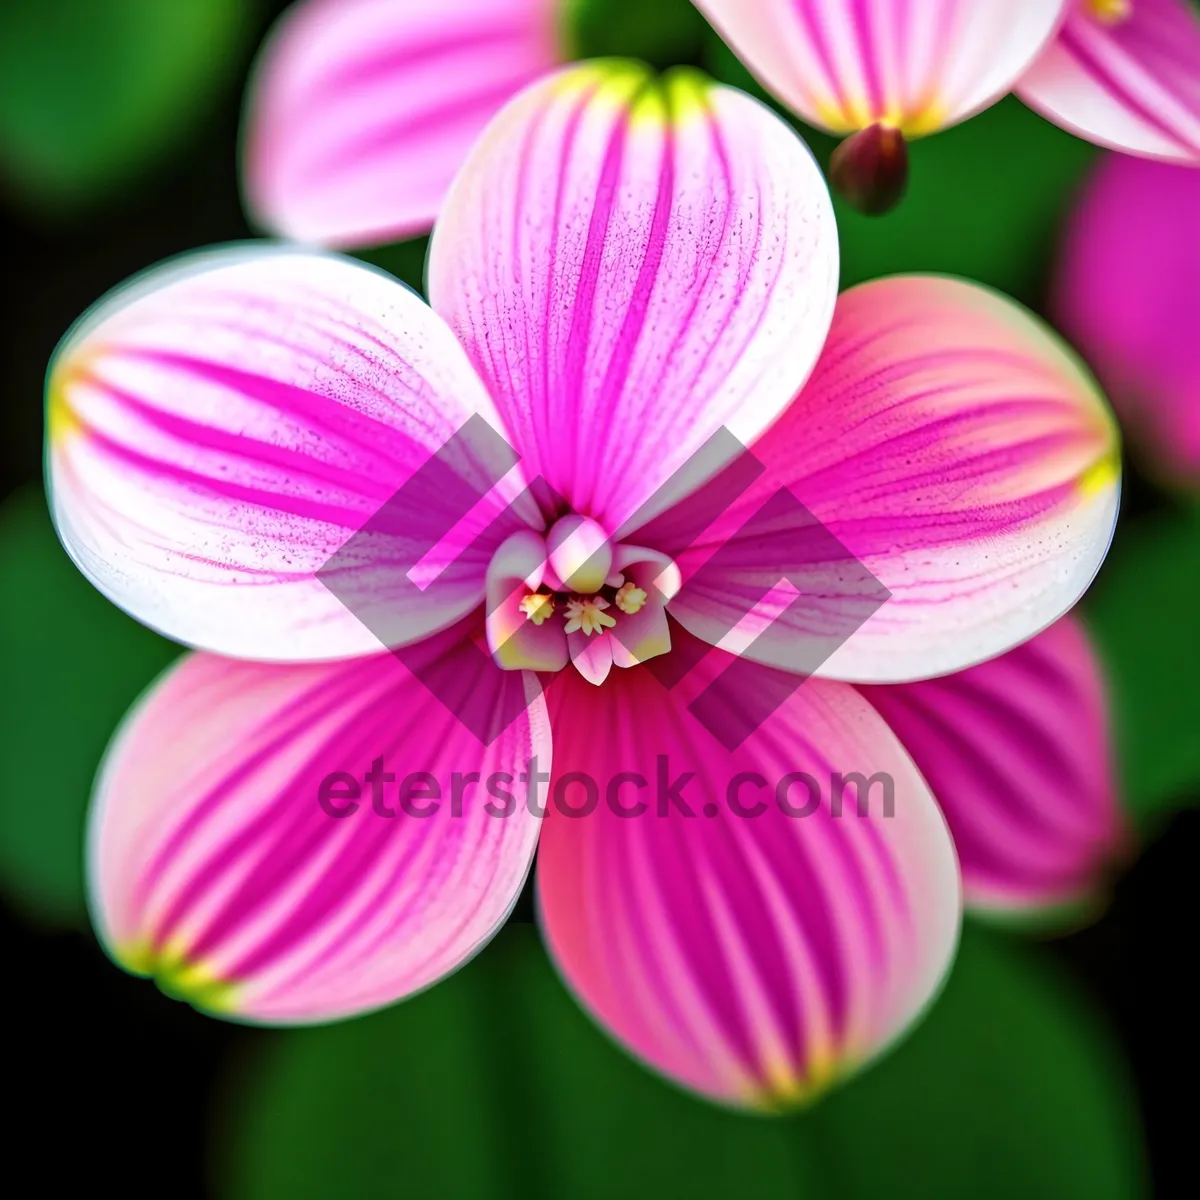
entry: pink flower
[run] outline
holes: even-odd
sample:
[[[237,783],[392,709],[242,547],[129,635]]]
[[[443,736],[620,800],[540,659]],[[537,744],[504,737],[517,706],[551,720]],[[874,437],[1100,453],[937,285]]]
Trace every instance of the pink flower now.
[[[901,197],[907,173],[904,139],[924,135],[965,120],[1013,89],[1036,110],[1081,137],[1134,154],[1200,164],[1200,21],[1186,0],[850,0],[696,0],[701,9],[760,80],[806,121],[836,133],[867,131],[833,159],[832,178],[848,199],[868,211],[884,211]],[[426,232],[474,139],[507,100],[570,56],[566,0],[445,0],[429,5],[403,0],[302,0],[289,11],[264,50],[248,97],[243,179],[247,209],[264,228],[304,241],[340,247],[378,244]]]
[[[1190,0],[1074,0],[1058,37],[1015,87],[1021,99],[1058,125],[1088,140],[1129,154],[1200,166],[1200,17]]]
[[[1013,91],[1045,117],[1083,138],[1133,154],[1200,165],[1200,17],[1185,0],[829,0],[695,0],[762,83],[808,122],[836,133],[852,134],[880,125],[914,138],[961,122]],[[895,174],[904,167],[894,154],[880,167],[872,141],[863,150],[858,170],[875,176],[882,171],[895,192]]]
[[[763,85],[811,124],[838,134],[850,134],[878,123],[898,129],[907,137],[922,136],[958,123],[989,106],[1013,88],[1055,36],[1063,21],[1069,0],[859,0],[695,0],[699,8]]]
[[[1106,687],[1083,625],[1070,616],[1009,653],[967,670],[915,683],[862,689],[898,736],[928,782],[953,833],[968,906],[983,913],[1009,913],[1094,903],[1101,873],[1126,856],[1129,836],[1116,803]]]
[[[639,67],[607,62],[554,75],[508,105],[472,152],[449,195],[429,252],[430,307],[385,275],[333,255],[254,245],[208,252],[158,269],[102,302],[69,336],[52,366],[48,393],[50,495],[63,544],[98,588],[141,620],[198,649],[154,686],[117,733],[98,779],[88,851],[95,923],[114,959],[203,1008],[258,1022],[315,1022],[362,1012],[427,987],[473,955],[507,917],[538,850],[538,900],[545,939],[571,990],[627,1048],[675,1081],[727,1103],[773,1108],[801,1101],[881,1051],[929,1002],[953,954],[962,902],[959,864],[933,786],[957,836],[969,898],[1015,909],[1059,901],[1093,887],[1117,839],[1101,689],[1085,638],[1065,614],[1092,578],[1111,537],[1119,494],[1117,430],[1095,385],[1048,330],[1010,300],[959,280],[895,277],[835,296],[839,259],[831,203],[813,159],[787,126],[750,98],[683,72],[655,82]]]
[[[1200,478],[1200,172],[1175,165],[1141,161],[1113,155],[1104,159],[1088,182],[1070,222],[1061,255],[1053,301],[1055,319],[1087,355],[1107,389],[1134,443],[1142,450],[1151,469],[1177,483],[1195,487]]]
[[[563,0],[301,0],[287,12],[261,54],[249,92],[244,143],[243,187],[248,213],[266,229],[305,241],[342,248],[396,241],[429,231],[452,179],[478,135],[503,105],[524,87],[568,59],[561,27]]]

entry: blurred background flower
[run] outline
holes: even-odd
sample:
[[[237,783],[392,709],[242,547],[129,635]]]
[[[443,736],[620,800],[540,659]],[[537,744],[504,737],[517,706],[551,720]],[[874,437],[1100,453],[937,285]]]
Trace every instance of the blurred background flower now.
[[[1129,434],[1143,467],[1166,482],[1195,489],[1200,481],[1200,170],[1113,154],[1105,156],[1081,192],[1061,246],[1051,312],[1100,377]]]
[[[243,148],[245,197],[250,216],[268,230],[328,246],[351,247],[384,243],[429,231],[446,191],[478,135],[509,98],[570,57],[563,0],[443,0],[431,5],[401,0],[303,0],[287,12],[265,46],[250,85]]]
[[[436,990],[387,1012],[329,1028],[275,1034],[212,1023],[112,970],[87,932],[80,844],[92,772],[118,717],[178,650],[111,607],[72,567],[54,539],[40,490],[42,373],[61,332],[104,289],[171,253],[248,235],[236,178],[242,94],[254,52],[284,4],[125,0],[11,0],[0,7],[0,159],[4,260],[13,305],[0,332],[6,369],[0,522],[0,749],[8,783],[0,805],[0,885],[8,966],[7,1027],[20,1044],[14,1080],[22,1101],[12,1152],[48,1183],[77,1168],[91,1185],[170,1187],[174,1195],[707,1195],[1123,1197],[1184,1192],[1193,1173],[1189,1115],[1176,1094],[1181,1067],[1197,1036],[1171,1002],[1187,993],[1193,859],[1200,850],[1200,733],[1193,700],[1200,650],[1193,598],[1200,587],[1200,517],[1187,493],[1186,392],[1176,317],[1197,302],[1184,248],[1200,242],[1196,205],[1174,200],[1176,185],[1108,182],[1125,162],[1055,128],[1011,97],[911,148],[911,185],[903,203],[885,218],[865,218],[838,201],[843,286],[895,271],[948,271],[989,283],[1058,320],[1108,386],[1133,446],[1115,545],[1081,613],[1107,684],[1118,766],[1116,794],[1142,855],[1111,882],[1111,904],[1072,915],[1089,926],[1047,943],[970,921],[948,986],[917,1030],[881,1063],[806,1115],[768,1123],[704,1107],[643,1072],[591,1027],[549,975],[525,899],[493,950]],[[660,65],[687,61],[764,96],[735,55],[683,1],[580,0],[568,54],[637,53]],[[1123,262],[1127,288],[1085,289],[1095,305],[1076,305],[1078,264],[1112,252]],[[369,256],[420,288],[426,247],[422,239],[375,248]],[[1159,319],[1134,326],[1103,302],[1140,288]],[[1099,751],[1102,715],[1081,700],[1063,713]],[[835,139],[800,126],[824,166]],[[1178,252],[1164,259],[1142,240],[1151,229]],[[1075,770],[1094,778],[1100,767],[1082,756]],[[1107,192],[1119,215],[1097,218]]]

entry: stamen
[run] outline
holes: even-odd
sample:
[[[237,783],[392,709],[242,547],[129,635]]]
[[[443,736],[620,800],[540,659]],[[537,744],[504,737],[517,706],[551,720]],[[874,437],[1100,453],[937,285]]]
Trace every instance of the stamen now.
[[[1133,0],[1087,0],[1087,5],[1093,17],[1105,25],[1114,26],[1122,23],[1132,16]]]
[[[634,615],[642,609],[648,598],[647,593],[632,582],[626,582],[618,590],[615,597],[615,603],[620,610],[628,615]]]
[[[603,611],[610,607],[609,602],[598,595],[585,598],[574,597],[567,603],[564,612],[566,618],[565,633],[582,632],[587,636],[603,633],[604,629],[615,626],[616,620]]]
[[[520,601],[520,610],[538,627],[554,613],[554,596],[544,593],[532,593],[527,595]]]

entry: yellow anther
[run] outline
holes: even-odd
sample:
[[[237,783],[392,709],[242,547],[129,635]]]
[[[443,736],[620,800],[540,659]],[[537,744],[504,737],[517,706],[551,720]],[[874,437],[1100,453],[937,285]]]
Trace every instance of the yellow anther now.
[[[646,603],[648,598],[646,592],[631,582],[627,582],[620,587],[615,596],[615,603],[620,610],[628,615],[633,615],[640,611]]]
[[[1132,6],[1133,0],[1087,0],[1087,6],[1093,17],[1102,23],[1110,26],[1120,24],[1132,16]]]
[[[555,605],[553,596],[545,593],[533,593],[525,596],[520,603],[521,612],[538,627],[553,614]]]

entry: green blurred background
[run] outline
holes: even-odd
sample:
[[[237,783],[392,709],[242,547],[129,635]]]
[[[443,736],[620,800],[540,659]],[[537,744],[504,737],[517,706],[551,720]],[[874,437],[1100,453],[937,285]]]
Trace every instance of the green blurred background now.
[[[1112,680],[1125,800],[1142,834],[1141,856],[1114,885],[1110,906],[1092,926],[1053,939],[969,925],[950,983],[923,1024],[886,1060],[803,1116],[775,1121],[729,1114],[689,1098],[634,1066],[574,1006],[550,973],[525,901],[491,949],[440,988],[382,1014],[318,1030],[268,1033],[204,1019],[109,966],[88,930],[82,886],[82,822],[93,769],[118,717],[178,649],[136,625],[90,589],[61,552],[46,516],[40,483],[43,370],[58,337],[95,297],[130,274],[180,250],[250,236],[238,200],[236,150],[241,94],[253,50],[283,4],[272,0],[0,0],[0,241],[8,304],[0,332],[5,384],[0,410],[0,685],[0,931],[6,956],[10,1164],[44,1187],[70,1183],[184,1197],[569,1197],[1112,1198],[1196,1193],[1188,1064],[1198,1061],[1192,1005],[1194,866],[1200,847],[1200,732],[1192,688],[1200,657],[1200,511],[1186,498],[1159,493],[1128,464],[1121,522],[1112,553],[1084,607]],[[1098,154],[1008,99],[964,126],[912,147],[912,189],[895,214],[870,220],[839,207],[844,285],[898,270],[944,270],[984,281],[1039,309],[1070,200]],[[577,0],[580,48],[699,65],[732,83],[757,89],[684,0]],[[364,255],[420,287],[423,241]],[[824,164],[833,141],[803,130]]]

